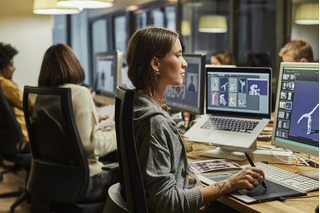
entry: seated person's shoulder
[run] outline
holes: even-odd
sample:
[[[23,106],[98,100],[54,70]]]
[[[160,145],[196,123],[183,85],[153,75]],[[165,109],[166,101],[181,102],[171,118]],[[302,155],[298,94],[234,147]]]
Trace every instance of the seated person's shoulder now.
[[[80,94],[85,95],[86,95],[90,94],[90,90],[89,92],[88,88],[85,87],[80,85],[72,84],[66,84],[61,87],[67,88],[71,88],[73,94],[76,93],[80,95]]]
[[[150,124],[157,128],[160,131],[164,130],[168,130],[169,128],[170,127],[174,127],[175,125],[174,121],[171,121],[168,117],[163,114],[158,113],[160,114],[156,114],[150,118]]]
[[[12,81],[4,78],[0,78],[0,83],[2,88],[18,88],[18,86]]]

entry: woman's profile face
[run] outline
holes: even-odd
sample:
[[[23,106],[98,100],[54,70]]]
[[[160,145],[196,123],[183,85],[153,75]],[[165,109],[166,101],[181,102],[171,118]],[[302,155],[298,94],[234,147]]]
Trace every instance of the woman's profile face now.
[[[13,73],[15,70],[13,59],[11,59],[9,63],[4,69],[0,70],[1,74],[0,72],[1,76],[2,76],[7,79],[11,80],[13,75]]]
[[[180,86],[182,83],[185,76],[185,70],[183,70],[187,67],[187,63],[184,59],[182,55],[182,49],[181,44],[179,39],[177,39],[173,45],[171,49],[165,56],[165,57],[159,60],[159,69],[160,75],[159,80],[159,84],[164,84],[167,86]]]

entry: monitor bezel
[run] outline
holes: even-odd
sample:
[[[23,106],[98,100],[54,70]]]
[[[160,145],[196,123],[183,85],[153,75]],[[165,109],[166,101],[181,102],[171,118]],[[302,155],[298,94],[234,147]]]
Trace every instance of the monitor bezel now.
[[[197,114],[200,115],[204,113],[204,92],[200,92],[203,91],[204,91],[205,75],[205,71],[206,55],[200,54],[184,54],[181,56],[186,57],[196,57],[200,58],[201,62],[200,81],[199,100],[199,106],[198,111],[188,109],[174,105],[166,104],[170,109],[184,112],[188,112],[193,114]]]
[[[118,85],[119,85],[120,78],[119,73],[119,68],[120,52],[118,51],[108,51],[106,52],[99,52],[95,54],[95,67],[94,78],[93,87],[96,94],[104,96],[111,98],[115,98],[115,93],[117,86]],[[97,64],[98,64],[99,57],[108,57],[106,56],[111,56],[115,57],[116,65],[115,73],[114,73],[116,77],[114,80],[114,93],[100,90],[97,90],[97,78],[98,68]]]
[[[225,73],[232,72],[245,72],[249,73],[255,70],[255,72],[260,73],[265,73],[269,75],[269,87],[268,91],[269,95],[269,101],[268,112],[267,114],[257,113],[249,113],[233,112],[218,110],[214,110],[208,109],[209,106],[207,94],[208,94],[207,87],[205,88],[206,98],[205,103],[206,101],[205,107],[206,113],[209,114],[214,114],[223,116],[226,115],[235,115],[243,117],[260,118],[265,118],[270,119],[271,117],[272,95],[271,91],[272,89],[272,69],[269,67],[254,67],[224,66],[210,66],[210,65],[206,67],[205,77],[206,81],[206,85],[209,85],[208,84],[208,72],[227,72]]]
[[[315,156],[319,156],[319,147],[318,145],[318,150],[312,150],[307,148],[301,147],[294,145],[278,141],[277,141],[275,136],[277,124],[278,112],[281,88],[282,78],[283,72],[285,67],[300,68],[319,68],[319,63],[314,63],[294,62],[282,62],[280,65],[279,75],[278,79],[278,83],[276,101],[274,116],[273,131],[272,130],[271,145],[272,145],[292,150],[293,151],[300,152],[308,154]]]

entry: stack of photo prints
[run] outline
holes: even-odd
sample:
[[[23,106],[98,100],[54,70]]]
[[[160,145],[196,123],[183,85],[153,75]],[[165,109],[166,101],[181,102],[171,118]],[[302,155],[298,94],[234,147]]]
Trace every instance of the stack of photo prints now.
[[[198,174],[206,172],[219,170],[232,169],[242,169],[241,166],[234,162],[230,160],[226,159],[214,159],[212,160],[202,160],[190,161],[189,164],[191,168],[194,172]]]

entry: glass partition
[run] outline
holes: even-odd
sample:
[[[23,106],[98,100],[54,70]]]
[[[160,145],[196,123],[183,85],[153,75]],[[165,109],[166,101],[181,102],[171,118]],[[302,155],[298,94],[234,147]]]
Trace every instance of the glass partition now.
[[[75,15],[71,15],[71,47],[73,50],[79,61],[82,66],[86,76],[84,82],[83,82],[85,85],[92,86],[92,80],[89,57],[89,41],[88,30],[89,32],[88,18],[87,11],[85,10],[80,13]]]
[[[210,64],[210,57],[213,53],[223,49],[230,50],[230,32],[229,9],[229,1],[217,0],[203,0],[201,1],[186,2],[182,4],[182,12],[181,33],[182,37],[181,39],[186,53],[201,53],[207,55],[206,62]],[[214,26],[214,24],[219,24],[221,29],[219,29],[219,26]],[[220,19],[224,23],[220,24]]]
[[[127,26],[127,20],[125,15],[121,15],[123,16],[116,16],[114,20],[114,38],[115,50],[118,50],[124,53],[126,52],[127,46],[127,37],[128,33]]]

